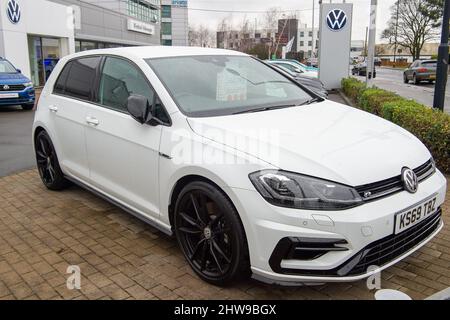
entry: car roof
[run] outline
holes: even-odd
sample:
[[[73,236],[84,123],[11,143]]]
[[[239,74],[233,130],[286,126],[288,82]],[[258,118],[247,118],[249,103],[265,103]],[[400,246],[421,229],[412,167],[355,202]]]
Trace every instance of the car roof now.
[[[102,54],[105,55],[110,54],[133,58],[149,59],[154,58],[186,56],[215,55],[249,56],[248,55],[240,52],[230,50],[210,48],[193,47],[175,46],[139,46],[135,47],[125,47],[104,49],[90,50],[77,53],[69,56],[69,58],[82,57],[82,56]]]
[[[276,64],[285,64],[292,65],[296,66],[296,64],[290,61],[282,60],[269,60]]]

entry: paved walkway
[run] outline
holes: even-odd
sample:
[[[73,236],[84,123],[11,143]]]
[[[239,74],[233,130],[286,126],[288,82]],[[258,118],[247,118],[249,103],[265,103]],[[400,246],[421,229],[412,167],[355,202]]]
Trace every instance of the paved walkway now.
[[[76,187],[62,192],[50,192],[43,187],[35,170],[29,170],[0,179],[0,299],[7,299],[373,299],[373,293],[367,289],[365,281],[309,287],[287,288],[265,285],[252,280],[245,281],[229,288],[218,288],[207,284],[196,277],[186,263],[175,241],[127,214],[89,193]],[[382,273],[382,287],[399,289],[417,299],[424,298],[450,286],[450,200],[444,206],[446,227],[434,240],[406,260]],[[69,275],[66,271],[69,265],[78,265],[81,269],[81,290],[68,290],[65,283]]]

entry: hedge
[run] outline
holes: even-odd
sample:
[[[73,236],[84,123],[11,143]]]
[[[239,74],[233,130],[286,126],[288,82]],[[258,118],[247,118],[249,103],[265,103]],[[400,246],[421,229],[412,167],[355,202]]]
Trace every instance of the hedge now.
[[[416,136],[425,144],[432,154],[439,169],[445,173],[450,174],[450,115],[446,114],[441,111],[429,108],[412,100],[405,99],[392,92],[377,88],[367,88],[364,83],[354,78],[346,78],[342,80],[342,86],[344,94],[352,100],[354,106],[384,118],[404,128]]]

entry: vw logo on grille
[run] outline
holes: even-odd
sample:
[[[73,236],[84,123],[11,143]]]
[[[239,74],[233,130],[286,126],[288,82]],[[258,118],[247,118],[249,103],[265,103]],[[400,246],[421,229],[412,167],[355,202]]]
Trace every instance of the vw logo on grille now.
[[[7,85],[4,85],[3,88],[5,91],[10,89],[11,88]]]
[[[12,24],[16,24],[20,21],[21,15],[20,7],[18,1],[14,0],[9,0],[7,6],[7,15]]]
[[[339,31],[344,28],[348,20],[346,14],[343,10],[339,9],[334,9],[329,12],[326,19],[327,24],[329,28],[333,31]]]
[[[404,187],[408,192],[412,193],[416,193],[418,189],[418,181],[417,176],[414,171],[408,168],[403,168],[401,176]]]

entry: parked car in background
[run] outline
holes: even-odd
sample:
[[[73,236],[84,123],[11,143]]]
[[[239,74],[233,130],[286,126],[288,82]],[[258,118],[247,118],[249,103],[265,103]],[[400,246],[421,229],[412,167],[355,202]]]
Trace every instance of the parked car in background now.
[[[328,98],[328,92],[325,88],[322,82],[318,79],[304,76],[301,74],[293,72],[286,68],[281,65],[275,64],[268,64],[275,68],[281,71],[286,73],[293,78],[299,83],[305,86],[316,93],[320,96],[324,98]]]
[[[366,62],[362,62],[353,66],[352,71],[352,75],[365,76],[366,76],[367,72],[367,64]],[[376,69],[374,65],[373,76],[373,78],[376,78]],[[372,73],[369,73],[369,77],[372,77]]]
[[[34,107],[35,97],[35,92],[32,81],[24,76],[19,69],[15,68],[11,62],[4,58],[0,58],[0,106],[11,105],[21,105],[24,110],[30,110]]]
[[[403,74],[404,83],[409,83],[409,81],[413,81],[414,84],[419,84],[423,81],[428,81],[430,84],[436,80],[437,60],[417,60],[411,64],[410,67],[405,70]]]
[[[281,60],[266,60],[267,63],[279,65],[291,71],[296,73],[301,74],[304,76],[314,78],[318,78],[318,72],[316,71],[308,71],[306,68],[294,63],[285,60],[279,61]]]
[[[382,63],[381,59],[376,57],[374,59],[374,65],[377,67],[381,67]]]
[[[318,68],[317,68],[313,66],[309,66],[302,63],[294,59],[274,59],[270,61],[290,62],[299,66],[302,70],[318,72]]]
[[[308,58],[307,61],[308,66],[310,66],[318,68],[318,58]]]
[[[321,98],[283,73],[241,52],[207,48],[152,46],[85,51],[62,58],[46,83],[37,106],[32,133],[38,170],[43,184],[50,190],[61,190],[73,182],[99,195],[169,235],[174,235],[187,262],[200,278],[216,285],[226,285],[248,276],[268,283],[289,284],[355,281],[379,272],[405,258],[427,243],[443,228],[442,209],[446,193],[446,179],[436,167],[431,154],[419,139],[393,123],[358,109]]]

